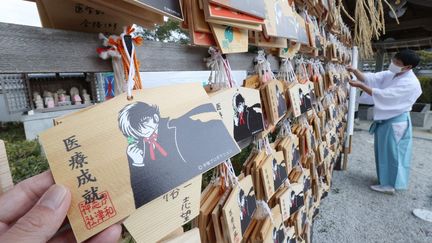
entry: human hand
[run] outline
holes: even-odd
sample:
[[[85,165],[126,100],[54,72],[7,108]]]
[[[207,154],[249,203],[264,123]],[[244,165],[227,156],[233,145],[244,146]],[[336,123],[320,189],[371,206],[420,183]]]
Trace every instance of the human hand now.
[[[354,80],[350,80],[349,83],[352,87],[355,87],[362,88],[364,84],[362,82]]]
[[[139,148],[138,147],[136,144],[130,144],[129,146],[128,144],[127,152],[128,156],[132,159],[134,167],[135,166],[136,166],[140,167],[145,166],[144,161],[144,151]]]
[[[11,242],[15,243],[52,242],[77,242],[70,228],[57,232],[65,220],[71,201],[71,192],[64,186],[55,184],[51,172],[47,171],[24,181],[18,184],[11,190],[0,196],[0,242],[8,243]],[[121,229],[121,225],[113,225],[87,241],[90,242],[117,242],[120,237]]]
[[[347,71],[351,72],[355,72],[357,70],[350,65],[347,65],[346,68]]]

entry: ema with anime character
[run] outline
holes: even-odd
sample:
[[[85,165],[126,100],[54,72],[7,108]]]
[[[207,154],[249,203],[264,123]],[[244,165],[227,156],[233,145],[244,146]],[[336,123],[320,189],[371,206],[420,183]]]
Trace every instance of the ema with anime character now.
[[[247,138],[263,130],[264,128],[262,115],[261,108],[261,104],[257,103],[250,106],[247,105],[245,99],[241,93],[235,93],[233,97],[233,108],[234,114],[233,118],[234,128],[234,138],[237,142]]]
[[[293,191],[291,193],[291,199],[290,214],[292,215],[296,212],[303,206],[304,206],[304,195],[303,191],[297,194],[295,193],[297,192]]]
[[[272,238],[274,243],[281,243],[285,242],[285,228],[282,221],[278,228],[274,227],[273,229]]]
[[[273,172],[274,190],[277,190],[288,178],[287,170],[286,169],[285,160],[284,160],[280,163],[279,164],[275,157],[274,159],[273,157],[272,168]]]
[[[204,104],[194,108],[185,114],[177,118],[161,117],[158,106],[141,102],[136,102],[127,105],[119,112],[118,121],[120,130],[127,139],[128,145],[126,151],[129,163],[132,189],[134,196],[136,208],[154,199],[191,178],[206,171],[232,156],[238,152],[238,148],[221,120],[214,119],[205,122],[191,118],[210,112],[217,113],[212,103]],[[213,161],[210,167],[203,170],[202,165],[209,161]]]
[[[311,101],[310,93],[308,92],[303,91],[300,87],[299,90],[300,106],[300,110],[302,114],[308,111],[312,108]]]
[[[240,188],[238,196],[238,202],[240,209],[240,218],[241,224],[242,234],[244,234],[246,230],[252,219],[252,216],[255,210],[256,206],[256,201],[255,196],[253,192],[253,187],[251,187],[247,195],[245,192],[242,188]]]
[[[284,116],[287,110],[286,101],[285,97],[283,93],[280,89],[278,85],[275,85],[276,94],[278,102],[278,116],[279,118]]]

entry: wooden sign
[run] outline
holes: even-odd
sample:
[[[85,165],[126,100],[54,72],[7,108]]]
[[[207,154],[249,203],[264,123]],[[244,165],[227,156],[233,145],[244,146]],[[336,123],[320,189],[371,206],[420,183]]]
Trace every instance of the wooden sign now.
[[[7,157],[7,155],[4,142],[3,140],[0,140],[0,195],[5,192],[12,188],[14,184],[13,183],[11,174]]]
[[[268,118],[273,125],[277,124],[285,115],[287,111],[287,105],[286,98],[284,92],[284,88],[282,82],[276,80],[272,80],[264,85],[261,89],[261,93],[264,98],[264,106],[267,113]]]
[[[308,82],[304,84],[298,83],[292,85],[288,88],[288,92],[293,113],[294,116],[297,117],[307,112],[312,109],[312,104],[311,95],[310,93],[313,88],[314,84],[312,82]]]
[[[304,201],[304,197],[303,184],[301,183],[294,183],[290,185],[291,192],[290,197],[290,214],[291,216],[295,214],[297,211],[303,207],[305,203]]]
[[[261,132],[264,128],[261,102],[258,90],[240,87],[242,88],[235,88],[227,89],[211,94],[211,99],[228,130],[233,136],[236,141],[238,142],[251,137],[255,134]]]
[[[178,20],[182,21],[183,19],[182,9],[181,7],[180,0],[122,0],[124,1],[132,3],[136,5],[136,6],[143,7],[147,9]]]
[[[158,243],[182,243],[186,242],[191,243],[201,243],[201,240],[198,228],[194,228],[178,236],[161,241]]]
[[[276,207],[271,210],[273,221],[271,225],[270,229],[266,234],[264,242],[272,242],[277,243],[281,242],[286,242],[286,229],[283,221],[282,218],[281,212],[279,207]]]
[[[265,18],[264,4],[264,0],[209,0],[209,2],[214,3],[221,6],[244,13],[263,19]]]
[[[39,2],[37,6],[42,17],[45,18],[45,15],[49,20],[50,26],[45,26],[58,29],[71,30],[76,31],[101,33],[108,33],[119,34],[123,32],[123,27],[133,24],[131,20],[123,18],[115,17],[98,9],[93,8],[86,5],[69,0],[60,1],[54,0],[36,0]],[[41,23],[47,22],[45,20]]]
[[[236,11],[210,3],[206,0],[203,0],[204,6],[204,11],[206,18],[206,20],[217,20],[229,22],[236,22],[248,24],[264,24],[264,20],[262,18],[258,18],[247,14],[240,13]]]
[[[260,47],[281,48],[286,48],[288,45],[287,39],[285,38],[273,37],[265,36],[263,32],[259,31],[249,31],[249,41],[251,45],[254,45]]]
[[[297,25],[298,25],[293,11],[291,7],[289,6],[288,1],[278,0],[265,0],[266,20],[265,18],[264,32],[267,36],[287,38],[293,40],[298,40]]]
[[[155,24],[164,24],[163,16],[143,8],[138,8],[133,4],[127,2],[115,0],[72,0],[77,2],[102,11],[110,15],[118,18],[129,19],[133,23],[141,26],[147,28],[153,28]]]
[[[220,25],[214,24],[210,24],[211,29],[217,42],[219,48],[224,54],[233,53],[248,52],[248,30],[244,29],[235,28],[235,27]]]
[[[223,215],[227,229],[226,227],[229,243],[240,243],[249,225],[252,220],[252,216],[255,210],[256,206],[256,202],[254,189],[251,176],[246,176],[239,182],[239,186],[236,186],[232,191],[223,208]]]
[[[279,188],[284,185],[285,181],[288,179],[288,175],[286,166],[286,162],[284,159],[283,152],[273,152],[273,155],[268,156],[265,160],[261,169],[261,173],[265,195],[266,201],[268,201]]]
[[[126,94],[119,95],[90,109],[67,118],[61,124],[46,131],[40,135],[40,141],[43,146],[54,177],[55,181],[68,187],[72,193],[72,205],[68,213],[68,217],[78,241],[86,239],[124,218],[143,205],[155,199],[192,178],[214,167],[240,151],[236,143],[227,130],[201,85],[194,83],[142,90],[132,92],[134,98],[130,102],[126,98]],[[112,212],[102,220],[90,219],[98,210],[89,207],[103,200]]]
[[[199,215],[202,176],[200,175],[175,188],[149,203],[138,209],[126,219],[123,223],[128,231],[137,243],[156,242],[177,228],[187,223]]]
[[[188,27],[191,39],[192,44],[200,46],[204,46],[208,47],[217,45],[216,44],[216,40],[210,30],[210,32],[204,31],[200,31],[194,28],[198,25],[193,21],[200,21],[200,19],[194,16],[192,7],[193,3],[191,0],[189,1],[185,0],[184,2],[185,16],[187,17]]]

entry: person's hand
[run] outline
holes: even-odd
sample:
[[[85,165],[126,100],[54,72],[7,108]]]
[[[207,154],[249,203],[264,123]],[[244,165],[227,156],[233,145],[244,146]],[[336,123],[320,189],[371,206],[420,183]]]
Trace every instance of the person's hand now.
[[[57,232],[64,222],[71,202],[71,193],[65,186],[54,184],[51,172],[47,171],[24,181],[18,184],[11,190],[0,196],[0,242],[7,243],[59,242],[77,242],[70,228]],[[121,225],[113,225],[90,239],[88,242],[117,242],[121,234]]]
[[[349,83],[352,87],[362,88],[364,84],[364,83],[361,82],[356,80],[350,80]]]
[[[352,65],[347,65],[346,68],[347,71],[351,72],[355,72],[356,69],[351,66]]]

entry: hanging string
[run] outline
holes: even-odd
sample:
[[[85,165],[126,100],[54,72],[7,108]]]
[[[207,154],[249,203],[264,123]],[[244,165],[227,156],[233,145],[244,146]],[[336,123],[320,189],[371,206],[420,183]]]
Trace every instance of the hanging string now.
[[[236,82],[234,81],[232,71],[229,64],[228,60],[224,58],[221,52],[217,48],[210,47],[208,51],[210,57],[204,59],[208,68],[210,68],[210,74],[208,82],[211,87],[220,88],[231,88],[236,86]]]
[[[262,200],[256,200],[256,208],[254,213],[253,218],[258,220],[262,220],[268,217],[269,217],[273,225],[275,225],[274,219],[270,208],[266,202]]]
[[[266,83],[274,79],[275,79],[275,77],[271,69],[271,66],[267,59],[264,51],[263,50],[259,50],[257,55],[255,58],[255,71],[259,76],[260,79],[262,83]]]

